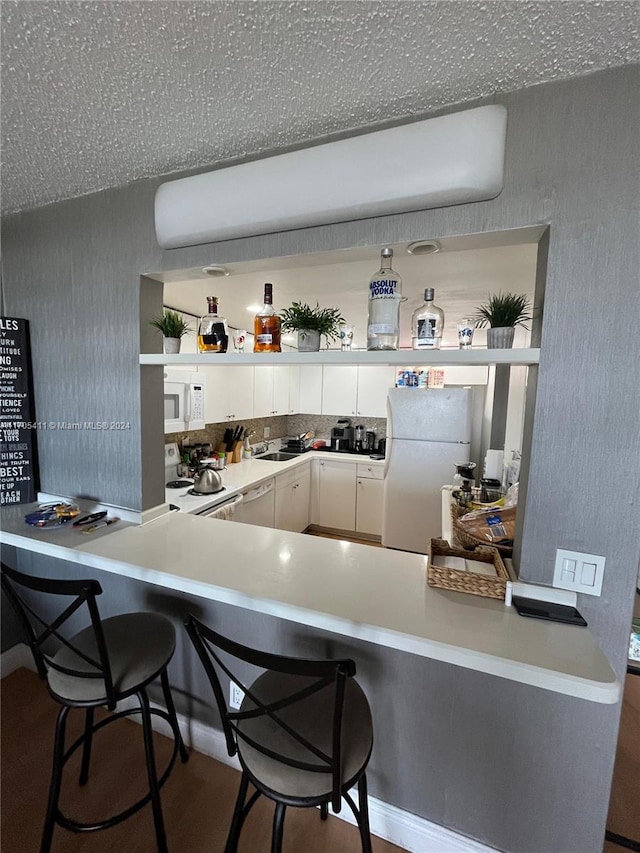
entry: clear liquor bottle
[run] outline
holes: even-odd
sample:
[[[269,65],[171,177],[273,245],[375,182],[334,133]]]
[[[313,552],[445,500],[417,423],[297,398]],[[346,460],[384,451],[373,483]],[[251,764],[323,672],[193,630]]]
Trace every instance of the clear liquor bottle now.
[[[264,304],[262,308],[254,317],[254,352],[281,352],[281,319],[273,308],[273,285],[265,282],[264,289]]]
[[[381,254],[381,265],[379,270],[372,278],[369,285],[368,320],[367,329],[367,350],[371,351],[390,350],[397,350],[399,341],[399,311],[402,298],[402,279],[392,268],[393,249],[389,248],[383,248]]]
[[[211,352],[226,353],[228,346],[228,334],[227,321],[218,315],[218,297],[207,297],[208,307],[208,313],[202,316],[199,323],[198,332],[198,348],[199,352]]]
[[[440,349],[444,325],[444,311],[434,304],[434,288],[426,288],[424,294],[424,304],[413,313],[411,326],[412,332],[412,346],[413,350],[434,349]]]

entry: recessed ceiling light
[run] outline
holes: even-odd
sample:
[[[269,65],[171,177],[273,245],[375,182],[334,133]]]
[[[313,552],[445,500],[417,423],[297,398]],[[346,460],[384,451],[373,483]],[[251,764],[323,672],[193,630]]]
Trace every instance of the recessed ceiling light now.
[[[230,274],[229,270],[222,266],[214,265],[210,265],[202,268],[202,272],[210,276],[216,277],[220,277],[229,276]]]
[[[440,243],[434,240],[423,240],[413,242],[408,245],[407,248],[408,253],[416,255],[423,255],[434,254],[440,251],[441,247]]]

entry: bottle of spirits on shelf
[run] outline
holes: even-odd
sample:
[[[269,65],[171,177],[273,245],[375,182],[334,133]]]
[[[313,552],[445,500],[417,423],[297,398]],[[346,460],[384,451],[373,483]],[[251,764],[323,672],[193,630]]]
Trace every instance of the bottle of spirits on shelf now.
[[[402,279],[391,267],[393,252],[392,248],[383,248],[381,254],[381,265],[379,270],[370,281],[369,288],[367,338],[367,350],[371,351],[390,350],[397,350],[399,342],[399,323],[400,303],[402,299]]]
[[[256,315],[254,321],[254,352],[281,352],[281,319],[276,313],[273,307],[273,286],[270,282],[264,284],[264,304],[262,308]]]
[[[227,352],[228,342],[228,334],[227,321],[218,315],[218,297],[207,297],[208,307],[208,313],[202,316],[199,323],[198,332],[198,350],[202,353],[212,352],[223,353]]]
[[[434,288],[427,288],[424,292],[424,304],[413,313],[411,326],[412,332],[412,346],[413,350],[434,349],[440,349],[442,339],[444,323],[444,311],[434,304]]]

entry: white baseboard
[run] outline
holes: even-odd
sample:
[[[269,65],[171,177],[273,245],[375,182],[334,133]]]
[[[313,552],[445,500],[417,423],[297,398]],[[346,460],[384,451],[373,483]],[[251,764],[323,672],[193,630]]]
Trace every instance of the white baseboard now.
[[[10,649],[4,652],[0,657],[0,678],[4,678],[20,667],[36,672],[36,669],[32,653],[28,646],[24,643],[18,643]]]
[[[413,853],[497,853],[494,849],[369,795],[369,812],[371,833]],[[185,743],[197,751],[209,756],[222,763],[240,771],[239,759],[228,755],[224,734],[218,730],[178,714],[179,724]],[[152,717],[154,729],[166,734],[170,733],[169,727],[162,718]],[[355,818],[345,803],[340,814],[334,816],[355,825]],[[351,793],[357,804],[357,790],[353,789]],[[138,704],[134,697],[131,705]]]
[[[497,853],[494,849],[369,795],[369,810],[371,833],[412,853]],[[220,731],[183,715],[177,715],[184,742],[193,749],[235,769],[240,770],[238,758],[228,756],[224,734]],[[29,649],[25,644],[19,644],[1,655],[0,661],[2,679],[19,667],[35,670],[33,658]],[[154,729],[165,735],[171,734],[169,725],[160,717],[151,716]],[[355,825],[355,820],[346,803],[340,814],[334,816]],[[118,710],[138,706],[137,698],[131,697],[118,705]],[[357,791],[353,790],[352,795],[357,804]],[[140,717],[136,715],[130,718],[140,723]]]

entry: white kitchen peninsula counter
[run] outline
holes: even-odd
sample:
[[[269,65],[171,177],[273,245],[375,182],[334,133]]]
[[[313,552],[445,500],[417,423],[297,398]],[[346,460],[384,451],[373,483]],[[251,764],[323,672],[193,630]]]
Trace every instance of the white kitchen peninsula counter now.
[[[106,531],[96,540],[66,532],[28,529],[23,520],[24,507],[3,510],[0,542],[167,588],[267,614],[284,619],[593,702],[616,703],[621,692],[618,680],[588,629],[520,617],[513,608],[500,601],[431,588],[426,583],[426,557],[414,554],[172,512],[144,524]]]

